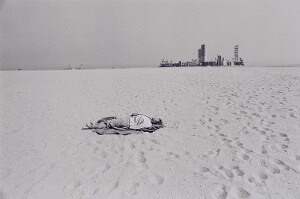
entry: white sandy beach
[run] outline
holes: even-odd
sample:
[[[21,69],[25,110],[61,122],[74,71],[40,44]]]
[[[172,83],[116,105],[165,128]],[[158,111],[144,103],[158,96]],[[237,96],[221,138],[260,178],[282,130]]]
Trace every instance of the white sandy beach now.
[[[300,195],[300,68],[269,67],[261,68],[240,67],[204,68],[187,68],[114,69],[69,71],[0,71],[0,139],[1,188],[0,199],[15,199],[26,198],[30,199],[101,198],[237,198],[291,198],[298,199]],[[151,134],[147,133],[134,135],[98,135],[89,131],[80,130],[87,122],[94,121],[106,116],[127,115],[136,112],[162,118],[166,127]]]

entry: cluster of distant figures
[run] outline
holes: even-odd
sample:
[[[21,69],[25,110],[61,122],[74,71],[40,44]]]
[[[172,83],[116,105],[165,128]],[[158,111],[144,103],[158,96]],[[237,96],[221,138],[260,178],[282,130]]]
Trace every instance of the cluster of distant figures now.
[[[125,135],[135,133],[147,132],[151,133],[158,129],[163,128],[164,126],[162,121],[160,118],[150,117],[144,114],[143,114],[134,113],[129,116],[125,117],[106,117],[99,120],[95,123],[90,122],[90,123],[85,125],[87,126],[81,130],[91,130],[96,133],[100,135],[107,134],[121,134]]]
[[[80,66],[78,66],[74,67],[76,66],[71,66],[71,64],[69,64],[68,67],[65,68],[65,70],[81,70],[85,69],[82,63]]]

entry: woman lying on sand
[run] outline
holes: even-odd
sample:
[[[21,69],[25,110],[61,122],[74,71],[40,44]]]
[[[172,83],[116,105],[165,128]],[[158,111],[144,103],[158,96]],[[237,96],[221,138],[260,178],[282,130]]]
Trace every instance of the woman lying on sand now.
[[[103,118],[99,120],[98,120],[96,124],[91,123],[86,125],[87,128],[83,128],[83,130],[90,129],[99,134],[112,134],[112,132],[108,130],[106,133],[105,129],[110,129],[119,130],[115,133],[125,134],[118,131],[122,131],[131,130],[139,131],[152,132],[160,128],[164,127],[161,119],[159,118],[152,118],[144,114],[139,114],[135,113],[125,118],[109,117]]]

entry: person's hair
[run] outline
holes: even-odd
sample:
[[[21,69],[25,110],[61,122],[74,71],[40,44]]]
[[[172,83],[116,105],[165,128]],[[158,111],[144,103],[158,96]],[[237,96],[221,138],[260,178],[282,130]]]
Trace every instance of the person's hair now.
[[[159,118],[151,118],[151,123],[157,125],[163,125],[162,120]]]

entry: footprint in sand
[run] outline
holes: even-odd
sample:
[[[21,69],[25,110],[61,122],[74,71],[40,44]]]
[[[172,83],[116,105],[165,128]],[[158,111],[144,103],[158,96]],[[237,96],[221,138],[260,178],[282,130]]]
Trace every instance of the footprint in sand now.
[[[76,190],[80,185],[81,187],[81,183],[82,182],[78,181],[73,184],[74,186],[73,185],[73,190]]]
[[[93,191],[93,195],[96,195],[99,191],[100,189],[98,187]]]
[[[179,155],[175,153],[171,152],[167,152],[167,156],[175,158],[180,159]]]
[[[281,133],[278,134],[282,137],[288,137],[287,134]]]
[[[130,144],[131,149],[134,149],[135,148],[135,144],[133,143]]]
[[[267,154],[268,154],[267,150],[266,150],[265,146],[262,146],[261,150],[261,154],[264,154],[262,155]]]
[[[104,173],[108,171],[111,167],[110,164],[106,163],[105,167],[102,169],[102,173]]]
[[[245,149],[245,152],[248,153],[252,153],[254,151],[251,149]]]
[[[200,167],[199,171],[200,169],[200,172],[205,172],[203,173],[210,172],[211,172],[209,168],[205,167]]]
[[[248,130],[244,129],[242,130],[243,134],[245,134],[246,135],[250,133]]]
[[[268,175],[266,173],[262,172],[260,173],[259,174],[259,178],[260,178],[262,182],[264,182],[268,179]]]
[[[282,149],[286,152],[286,148],[287,149],[290,147],[287,145],[282,143],[281,145],[280,145]]]
[[[214,125],[214,128],[218,129],[217,130],[218,132],[221,128],[220,125]]]
[[[75,189],[77,189],[81,186],[81,182],[79,181],[75,181],[77,182],[71,182],[67,184],[64,188],[64,192],[75,193],[73,192],[77,190]]]
[[[186,151],[184,153],[185,156],[191,157],[191,156],[190,152]]]
[[[253,185],[254,185],[254,186],[257,190],[261,192],[264,188],[263,184],[257,182],[257,181],[251,174],[248,178],[248,182]]]
[[[208,109],[208,111],[212,113],[213,115],[217,115],[218,113],[219,108],[214,106],[210,106]]]
[[[240,187],[240,188],[237,189],[237,196],[240,198],[249,198],[250,194],[249,192],[244,189]]]
[[[276,164],[272,164],[269,162],[264,161],[266,160],[261,160],[261,166],[265,167],[266,168],[270,171],[270,173],[274,174],[278,174],[281,173],[281,170],[277,167],[278,165],[282,165],[284,168],[285,164],[281,161],[279,160],[277,166],[275,165]]]
[[[117,189],[119,186],[119,181],[115,182],[113,186],[109,192],[110,193]]]
[[[96,180],[99,176],[99,174],[94,174],[96,175],[92,175],[89,179],[90,180],[95,181],[95,178]]]
[[[124,151],[125,149],[125,147],[123,146],[121,146],[117,149],[120,151]]]
[[[220,120],[222,124],[228,124],[229,122],[229,120],[223,119]]]
[[[295,118],[297,117],[293,114],[295,113],[290,113],[289,116],[293,118]]]
[[[258,118],[261,118],[261,115],[257,113],[252,113],[252,115]]]
[[[137,162],[138,164],[142,164],[144,166],[148,166],[146,165],[147,159],[145,157],[145,153],[143,151],[139,151],[137,155]]]
[[[239,166],[232,166],[231,169],[233,169],[236,175],[239,176],[244,176],[245,172],[244,174],[244,171],[239,168]]]
[[[221,173],[225,174],[225,176],[226,176],[231,180],[234,176],[233,172],[229,169],[226,168],[222,166],[219,166],[218,169]]]
[[[207,194],[204,195],[203,198],[220,199],[226,199],[228,194],[227,189],[227,187],[223,184],[218,184],[216,183],[214,184],[206,190],[205,191]]]
[[[153,139],[148,140],[152,143],[160,145],[160,144],[157,140]]]
[[[137,182],[136,182],[132,184],[128,190],[127,189],[128,194],[133,195],[135,195],[137,192],[137,188],[138,188],[140,184]]]
[[[103,159],[107,158],[107,154],[106,151],[102,151],[101,155],[102,159]]]
[[[279,174],[281,172],[280,169],[276,168],[278,167],[273,167],[272,169],[271,167],[271,172],[274,174]]]
[[[232,140],[224,137],[221,139],[221,143],[222,142],[228,145],[232,142]],[[221,136],[222,136],[222,135],[221,134]],[[225,134],[225,136],[226,136],[226,135]]]
[[[125,156],[121,155],[117,157],[116,158],[117,162],[119,163],[123,163],[124,161],[124,157]]]
[[[164,182],[164,178],[158,175],[155,174],[151,176],[150,175],[149,180],[150,182],[155,185],[159,185],[163,183]]]
[[[218,133],[219,136],[223,137],[227,137],[228,136],[223,133]]]
[[[244,149],[243,143],[242,143],[238,140],[237,139],[236,144],[239,148]]]
[[[214,171],[207,170],[208,168],[206,170],[206,167],[202,167],[202,172],[209,172],[216,176],[217,177],[224,178],[229,180],[232,181],[234,177],[234,175],[231,169],[228,169],[226,168],[221,165],[219,166],[215,169],[212,170]]]
[[[266,135],[266,131],[262,130],[259,131],[260,134],[265,136]]]
[[[275,159],[274,162],[278,165],[282,167],[286,170],[290,170],[291,167],[284,162],[278,159]]]
[[[205,125],[205,121],[202,119],[199,120],[199,121],[203,127]]]
[[[208,155],[203,155],[204,157],[208,157],[212,159],[217,157],[219,155],[220,151],[220,149],[215,149],[210,151],[206,154]]]
[[[242,157],[243,160],[249,160],[249,156],[247,154],[243,154]]]

